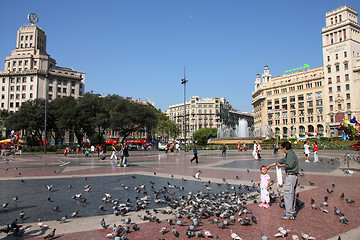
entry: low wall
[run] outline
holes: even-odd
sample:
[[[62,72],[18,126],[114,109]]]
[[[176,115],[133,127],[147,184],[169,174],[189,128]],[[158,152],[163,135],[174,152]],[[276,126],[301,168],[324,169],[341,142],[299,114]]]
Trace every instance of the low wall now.
[[[237,146],[238,142],[244,143],[245,142],[247,144],[251,144],[255,141],[262,143],[261,142],[266,138],[264,137],[247,137],[243,138],[211,138],[208,140],[208,144],[236,144]]]

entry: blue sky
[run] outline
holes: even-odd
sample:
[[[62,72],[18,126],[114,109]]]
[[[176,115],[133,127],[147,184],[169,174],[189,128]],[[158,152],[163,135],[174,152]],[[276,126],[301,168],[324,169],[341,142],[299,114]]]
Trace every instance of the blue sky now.
[[[57,62],[58,66],[69,67],[86,73],[86,90],[105,95],[114,94],[135,99],[149,99],[155,102],[155,107],[164,111],[171,105],[183,102],[183,86],[181,82],[186,65],[187,89],[187,100],[192,96],[209,97],[225,97],[233,107],[242,111],[252,111],[251,96],[254,89],[255,74],[263,72],[264,64],[268,65],[273,76],[282,75],[285,70],[309,64],[311,68],[323,66],[321,30],[325,25],[325,13],[340,6],[348,5],[360,12],[360,0],[318,0],[314,1],[270,0],[255,0],[251,1],[233,0],[118,0],[88,1],[76,0],[70,1],[26,0],[8,1],[0,0],[1,35],[0,40],[0,59],[4,60],[15,49],[17,29],[28,24],[27,14],[34,11],[39,17],[38,24],[47,34],[47,51]],[[0,71],[5,70],[2,64]]]

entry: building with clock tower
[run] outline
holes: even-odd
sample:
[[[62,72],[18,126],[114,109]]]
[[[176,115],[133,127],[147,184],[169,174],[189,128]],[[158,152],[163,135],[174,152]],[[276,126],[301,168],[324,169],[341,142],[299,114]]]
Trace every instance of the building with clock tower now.
[[[4,109],[13,112],[18,110],[22,103],[28,100],[33,100],[39,98],[46,99],[50,101],[59,97],[72,96],[76,98],[82,95],[85,90],[85,72],[76,71],[71,68],[57,66],[56,60],[50,57],[46,50],[46,36],[44,31],[36,25],[38,19],[35,14],[29,14],[28,18],[31,24],[20,27],[17,33],[16,46],[15,50],[11,51],[11,55],[5,58],[5,64],[4,71],[0,71],[0,110]]]

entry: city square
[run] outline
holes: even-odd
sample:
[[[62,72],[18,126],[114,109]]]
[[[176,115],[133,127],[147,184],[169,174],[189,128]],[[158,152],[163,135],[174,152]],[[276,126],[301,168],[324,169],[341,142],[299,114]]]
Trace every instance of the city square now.
[[[199,151],[199,163],[190,163],[191,152],[167,153],[155,150],[149,151],[131,151],[127,168],[117,167],[116,161],[108,158],[100,160],[96,157],[78,157],[74,154],[66,157],[62,154],[27,154],[22,157],[7,157],[0,162],[1,176],[1,204],[8,202],[7,208],[1,208],[1,224],[2,228],[16,219],[25,231],[23,239],[42,239],[54,229],[56,229],[55,239],[107,239],[106,235],[112,232],[113,225],[131,226],[135,222],[138,227],[137,231],[130,229],[126,235],[128,239],[176,239],[172,233],[172,227],[176,228],[179,234],[178,239],[187,239],[186,230],[191,224],[191,220],[184,218],[176,218],[175,209],[165,214],[160,210],[169,209],[167,203],[155,204],[154,192],[166,187],[170,191],[186,196],[191,192],[195,194],[200,192],[207,193],[227,192],[236,195],[241,193],[239,186],[252,186],[252,182],[258,181],[260,173],[259,169],[261,165],[268,165],[283,157],[283,153],[274,154],[271,150],[263,150],[263,161],[254,161],[250,151],[241,152],[230,150],[225,157],[218,151]],[[235,233],[243,239],[260,239],[261,233],[273,240],[279,226],[291,230],[284,239],[292,239],[293,235],[307,234],[317,239],[354,239],[358,239],[360,222],[358,202],[360,201],[358,184],[359,178],[359,155],[352,151],[320,151],[320,163],[305,163],[301,151],[297,150],[302,174],[299,176],[298,197],[301,207],[295,220],[288,221],[280,219],[284,211],[279,205],[280,197],[273,199],[269,209],[257,207],[259,196],[247,201],[246,208],[250,210],[257,220],[256,224],[252,222],[248,227],[236,222],[222,229],[210,221],[214,216],[201,220],[195,231],[209,231],[214,238],[231,239],[231,233]],[[115,216],[111,203],[104,203],[105,194],[111,194],[110,200],[116,199],[123,204],[129,199],[132,210],[123,215]],[[133,210],[136,200],[149,195],[149,203],[146,208],[138,211]],[[139,217],[147,211],[159,218],[159,222],[144,221]],[[328,206],[322,206],[328,213],[312,208],[311,199],[320,207],[326,195],[328,198]],[[347,224],[339,222],[339,217],[334,214],[334,207],[340,210],[348,220]],[[274,170],[268,170],[274,183],[272,189],[276,196],[277,191],[276,176]],[[184,222],[182,226],[168,224],[167,219],[180,220]],[[17,239],[18,237],[2,233],[2,239]],[[36,222],[39,218],[49,228],[40,228]],[[86,199],[85,203],[72,198],[77,194],[82,194],[82,199]],[[105,230],[100,223],[103,217],[107,225]],[[246,194],[257,194],[256,189],[251,189]],[[124,223],[124,219],[131,217],[131,224]],[[167,227],[168,232],[160,233],[161,227]],[[198,180],[194,177],[199,169],[201,173]],[[26,215],[19,220],[19,214],[22,210]],[[72,212],[79,211],[77,217],[71,217]],[[353,200],[355,203],[347,203],[345,198]],[[58,220],[66,215],[67,219],[63,222]],[[346,154],[350,154],[348,167]],[[142,191],[135,191],[144,184]],[[344,200],[340,197],[343,192],[345,196]],[[103,206],[103,210],[99,211],[99,206]],[[181,191],[174,189],[181,186]],[[46,187],[52,185],[51,191]],[[332,194],[326,191],[331,188]],[[54,206],[59,209],[54,211]],[[240,217],[236,212],[236,218]]]
[[[84,1],[63,0],[59,3],[37,0],[32,5],[25,0],[0,2],[0,19],[3,23],[0,41],[0,56],[5,65],[0,71],[0,239],[86,239],[90,240],[167,239],[299,239],[358,240],[360,235],[359,197],[360,131],[360,26],[358,20],[359,0],[318,0],[310,4],[293,1],[254,1],[182,0]]]

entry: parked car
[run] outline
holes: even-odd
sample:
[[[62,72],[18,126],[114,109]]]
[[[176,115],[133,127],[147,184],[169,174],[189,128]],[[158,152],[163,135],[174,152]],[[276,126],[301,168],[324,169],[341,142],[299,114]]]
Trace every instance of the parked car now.
[[[161,150],[165,151],[165,149],[167,142],[159,142],[158,145],[158,150],[161,151]]]
[[[138,148],[137,144],[135,143],[130,143],[128,146],[128,150],[137,150]]]

